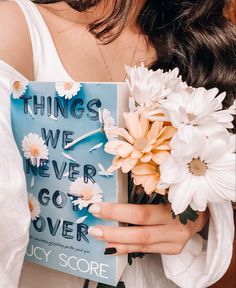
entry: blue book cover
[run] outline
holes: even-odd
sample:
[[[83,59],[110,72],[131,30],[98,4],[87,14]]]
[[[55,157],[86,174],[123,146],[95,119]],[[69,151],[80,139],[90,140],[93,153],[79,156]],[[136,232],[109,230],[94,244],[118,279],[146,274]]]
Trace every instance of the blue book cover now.
[[[112,156],[104,153],[104,146],[107,141],[107,131],[113,127],[122,125],[122,113],[128,109],[128,90],[125,83],[107,83],[29,82],[22,82],[16,81],[13,85],[13,90],[11,100],[11,115],[14,137],[22,157],[26,176],[29,199],[29,207],[31,214],[30,240],[27,248],[26,259],[37,264],[80,277],[115,286],[119,279],[127,262],[127,256],[104,256],[105,243],[94,239],[88,235],[88,227],[96,225],[110,225],[115,226],[120,224],[111,221],[107,221],[93,217],[87,210],[88,204],[101,201],[110,202],[127,202],[127,178],[119,172],[107,173],[107,168],[112,164]]]

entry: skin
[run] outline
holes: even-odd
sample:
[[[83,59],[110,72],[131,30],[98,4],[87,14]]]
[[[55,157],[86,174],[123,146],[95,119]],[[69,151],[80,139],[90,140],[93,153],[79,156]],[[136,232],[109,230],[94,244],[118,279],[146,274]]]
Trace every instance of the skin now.
[[[75,80],[81,82],[85,81],[106,82],[111,77],[113,81],[123,81],[125,77],[124,64],[139,65],[142,61],[146,64],[151,63],[156,55],[154,49],[147,45],[145,37],[141,35],[136,53],[132,63],[130,62],[136,46],[139,32],[134,22],[130,21],[120,37],[108,45],[100,46],[111,75],[109,75],[103,61],[94,37],[86,31],[86,24],[99,15],[104,7],[97,7],[85,13],[80,13],[72,9],[63,2],[47,5],[38,5],[38,9],[46,22],[51,34],[60,58],[67,72]],[[90,234],[107,243],[107,247],[117,247],[117,254],[125,254],[131,252],[143,252],[169,254],[173,255],[180,253],[189,239],[196,233],[202,230],[208,219],[208,212],[200,213],[197,222],[191,222],[184,226],[177,220],[172,220],[170,206],[154,205],[141,205],[104,203],[100,204],[100,212],[93,215],[97,217],[138,225],[134,227],[106,227],[102,226],[89,229]],[[2,2],[0,6],[0,58],[13,67],[30,80],[34,80],[32,49],[29,32],[24,16],[16,3],[12,2]],[[135,19],[135,13],[139,13],[136,6],[130,19]],[[96,205],[91,205],[90,212],[98,211]],[[100,233],[100,237],[94,236],[94,231]]]
[[[97,204],[93,204],[88,210],[96,217],[105,219],[118,221],[124,223],[136,225],[131,227],[115,227],[102,226],[90,227],[89,234],[93,235],[96,239],[107,242],[107,248],[116,248],[117,252],[116,254],[119,255],[136,252],[151,253],[159,253],[169,255],[175,255],[181,253],[188,240],[198,232],[200,232],[205,225],[208,217],[208,212],[200,213],[196,222],[190,222],[186,225],[181,224],[178,219],[173,220],[170,205],[144,205],[104,203]]]

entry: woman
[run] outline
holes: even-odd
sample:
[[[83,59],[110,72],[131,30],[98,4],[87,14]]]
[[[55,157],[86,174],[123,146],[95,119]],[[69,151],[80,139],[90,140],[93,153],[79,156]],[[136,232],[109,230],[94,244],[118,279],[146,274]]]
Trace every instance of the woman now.
[[[0,183],[0,225],[1,229],[0,266],[0,285],[5,288],[17,286],[27,242],[29,223],[30,219],[27,204],[26,189],[20,157],[14,142],[10,126],[10,112],[9,101],[10,87],[9,80],[64,81],[121,81],[125,80],[124,64],[137,65],[143,62],[154,69],[161,68],[166,70],[178,66],[185,81],[190,85],[196,86],[215,87],[228,92],[225,105],[232,103],[235,78],[235,61],[233,53],[233,46],[235,42],[235,31],[232,24],[223,16],[223,11],[227,6],[227,1],[195,1],[123,0],[39,1],[17,0],[0,4],[0,85],[1,89],[0,106],[0,140],[1,144]],[[210,217],[207,244],[199,234],[208,222],[208,212],[199,214],[197,222],[183,226],[171,218],[171,212],[168,207],[143,205],[137,206],[105,203],[100,206],[91,206],[90,211],[98,217],[112,219],[137,225],[134,231],[126,227],[127,240],[122,241],[120,232],[114,228],[103,227],[99,231],[96,227],[89,232],[93,236],[103,235],[101,240],[109,243],[105,254],[125,254],[135,252],[155,253],[140,260],[135,260],[133,266],[127,268],[122,277],[127,288],[177,287],[207,287],[219,279],[227,269],[232,255],[233,223],[231,203],[226,202],[219,205],[209,205]],[[82,287],[83,280],[34,265],[25,263],[20,284],[22,288],[35,287]],[[157,253],[162,254],[162,261],[166,276],[175,283],[166,280],[160,266],[160,258]],[[150,239],[154,239],[154,244],[150,244]],[[96,287],[93,282],[90,287]]]

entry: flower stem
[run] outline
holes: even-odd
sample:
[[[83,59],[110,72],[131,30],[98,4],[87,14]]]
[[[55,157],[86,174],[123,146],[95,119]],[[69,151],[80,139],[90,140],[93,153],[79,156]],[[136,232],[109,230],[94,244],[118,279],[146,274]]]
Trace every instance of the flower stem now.
[[[155,199],[157,195],[155,192],[151,195],[150,196],[147,204],[152,204]]]
[[[103,131],[102,128],[97,128],[99,129],[94,130],[83,135],[79,137],[70,143],[67,144],[64,148],[64,149],[68,149],[81,141],[87,138],[88,138],[88,137]]]

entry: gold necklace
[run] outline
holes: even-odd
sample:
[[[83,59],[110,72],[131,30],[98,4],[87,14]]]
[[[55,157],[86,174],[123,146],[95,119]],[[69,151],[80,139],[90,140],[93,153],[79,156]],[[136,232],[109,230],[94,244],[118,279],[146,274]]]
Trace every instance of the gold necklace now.
[[[101,44],[98,43],[97,38],[96,40],[96,44],[98,48],[99,52],[105,67],[106,71],[108,77],[110,82],[113,82],[113,80],[111,72],[108,65],[101,48]],[[135,47],[135,48],[130,61],[129,66],[133,65],[132,64],[137,51],[138,46],[141,34],[139,33],[136,46]],[[125,73],[125,75],[123,79],[123,83],[124,82],[127,76],[127,73]]]

